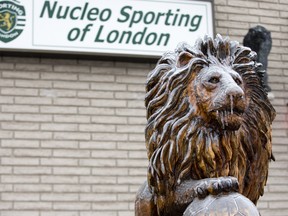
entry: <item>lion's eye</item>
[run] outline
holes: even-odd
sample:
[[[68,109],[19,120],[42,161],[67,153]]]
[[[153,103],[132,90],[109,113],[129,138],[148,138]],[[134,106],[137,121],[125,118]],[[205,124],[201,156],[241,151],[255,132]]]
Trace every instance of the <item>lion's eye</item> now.
[[[219,77],[213,77],[211,78],[210,78],[208,82],[215,84],[219,83],[220,81]]]
[[[242,81],[238,78],[236,78],[234,79],[237,84],[237,85],[241,85],[242,83]]]

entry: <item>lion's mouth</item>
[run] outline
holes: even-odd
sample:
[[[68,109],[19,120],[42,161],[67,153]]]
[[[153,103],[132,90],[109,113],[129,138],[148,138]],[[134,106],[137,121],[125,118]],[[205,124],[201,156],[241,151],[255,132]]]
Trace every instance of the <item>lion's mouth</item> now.
[[[240,116],[244,113],[244,109],[235,107],[233,108],[227,107],[226,109],[225,107],[220,109],[214,110],[216,113],[216,115],[223,116],[232,115],[236,115]]]
[[[244,112],[244,109],[234,107],[233,109],[231,108],[227,108],[223,107],[223,108],[215,110],[213,112],[217,121],[221,127],[223,129],[238,130],[242,122],[242,116]]]

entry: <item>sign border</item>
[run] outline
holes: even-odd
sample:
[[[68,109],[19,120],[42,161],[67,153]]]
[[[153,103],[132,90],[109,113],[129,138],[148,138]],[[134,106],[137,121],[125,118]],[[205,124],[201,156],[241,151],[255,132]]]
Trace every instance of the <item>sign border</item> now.
[[[154,59],[159,58],[159,51],[149,50],[126,49],[120,48],[122,49],[112,48],[101,48],[101,50],[113,50],[134,51],[136,52],[141,50],[142,54],[136,53],[124,53],[118,52],[114,53],[106,52],[96,52],[98,51],[92,52],[78,51],[72,50],[74,51],[64,50],[52,50],[38,49],[32,50],[34,49],[16,48],[0,48],[0,50],[11,53],[18,52],[23,53],[40,54],[44,54],[67,55],[71,56],[75,55],[92,56],[101,56],[105,57],[110,56],[124,58],[133,58],[137,59],[141,58],[146,59]],[[214,0],[183,0],[187,2],[179,2],[179,4],[191,4],[188,2],[194,2],[200,4],[197,2],[207,2],[211,4],[212,30],[213,38],[215,34],[215,21]],[[52,46],[35,44],[34,41],[34,28],[32,28],[31,44],[35,47],[50,47]],[[64,48],[78,48],[80,47],[66,46],[61,46],[53,45],[53,47]],[[156,1],[158,0],[144,0],[151,2],[167,2],[171,3],[171,1],[162,0]],[[85,49],[89,50],[95,50],[96,47],[93,48],[85,47]],[[155,55],[145,55],[146,52],[155,53]],[[32,0],[32,8],[34,12],[34,1],[36,0]],[[34,16],[32,16],[32,27],[34,26]],[[208,9],[207,5],[205,5],[207,13],[208,15]],[[208,28],[208,22],[206,24],[207,28]]]

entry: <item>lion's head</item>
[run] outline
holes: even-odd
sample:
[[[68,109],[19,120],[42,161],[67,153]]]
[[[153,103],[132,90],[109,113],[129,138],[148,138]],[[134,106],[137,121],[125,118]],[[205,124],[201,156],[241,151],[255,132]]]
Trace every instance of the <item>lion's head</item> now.
[[[172,194],[177,184],[186,179],[199,179],[231,175],[238,178],[242,191],[249,196],[250,189],[245,190],[251,184],[246,182],[247,178],[252,178],[252,169],[259,168],[257,164],[251,168],[251,164],[258,160],[267,160],[271,158],[271,138],[270,127],[275,115],[274,110],[269,101],[258,76],[262,75],[258,69],[261,65],[255,62],[256,53],[245,47],[239,45],[239,43],[217,35],[215,40],[208,37],[198,40],[193,48],[186,44],[179,45],[175,52],[166,53],[159,61],[156,67],[148,76],[146,91],[147,124],[146,131],[146,143],[149,161],[148,174],[148,183],[153,194],[155,194],[158,203],[167,196]],[[262,179],[255,183],[260,185],[258,190],[263,190],[268,170],[264,170]],[[250,199],[258,199],[259,195]],[[260,151],[266,154],[254,153]]]
[[[208,65],[204,64],[202,69],[198,72],[194,80],[193,79],[188,87],[188,93],[191,104],[198,108],[198,116],[202,118],[208,126],[216,130],[220,129],[233,130],[238,130],[242,122],[242,116],[246,108],[247,104],[245,96],[243,79],[240,74],[235,71],[228,65],[222,64],[215,58],[213,62],[209,62]],[[184,53],[181,55],[189,55],[189,53]]]

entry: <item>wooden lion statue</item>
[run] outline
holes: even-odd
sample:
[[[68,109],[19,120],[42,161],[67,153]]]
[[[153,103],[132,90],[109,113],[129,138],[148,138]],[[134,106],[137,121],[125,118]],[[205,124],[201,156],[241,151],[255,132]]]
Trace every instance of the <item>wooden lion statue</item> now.
[[[224,192],[228,193],[238,192],[246,197],[256,204],[259,197],[263,195],[268,173],[268,162],[273,159],[271,141],[271,125],[275,115],[275,111],[268,99],[260,79],[262,72],[258,69],[262,66],[256,62],[257,54],[249,48],[240,46],[238,42],[217,35],[215,39],[208,37],[198,40],[193,47],[184,43],[179,45],[175,51],[164,54],[155,67],[148,75],[145,103],[147,111],[147,123],[145,134],[149,162],[147,180],[138,191],[135,204],[136,216],[175,216],[182,215],[189,204],[196,198],[203,198],[210,194],[216,195]]]

